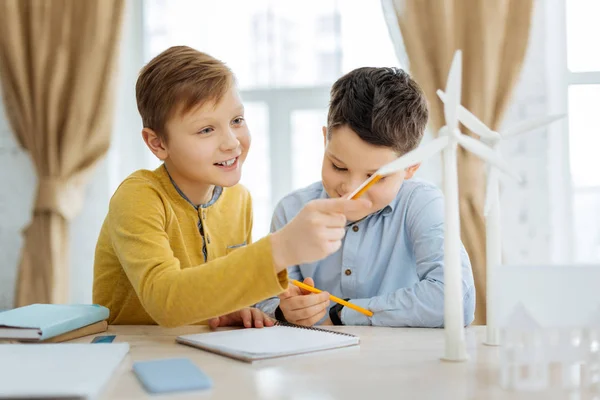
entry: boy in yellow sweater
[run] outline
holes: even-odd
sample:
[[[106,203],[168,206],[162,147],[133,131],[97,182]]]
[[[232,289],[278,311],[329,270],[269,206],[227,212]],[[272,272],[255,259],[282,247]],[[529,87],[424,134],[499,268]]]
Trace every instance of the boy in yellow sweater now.
[[[367,200],[321,199],[307,204],[300,213],[281,230],[251,244],[252,208],[250,194],[238,183],[250,143],[250,135],[232,72],[220,61],[188,47],[171,47],[149,62],[141,72],[136,85],[137,104],[143,123],[142,137],[147,146],[164,164],[154,171],[140,170],[125,179],[114,194],[97,243],[94,267],[93,302],[110,308],[110,324],[157,324],[172,327],[209,321],[212,327],[237,324],[260,327],[273,324],[262,312],[249,306],[284,291],[288,285],[286,267],[319,260],[334,252],[340,247],[346,221],[345,213],[367,210],[370,204]],[[320,307],[328,307],[328,294],[323,292]]]

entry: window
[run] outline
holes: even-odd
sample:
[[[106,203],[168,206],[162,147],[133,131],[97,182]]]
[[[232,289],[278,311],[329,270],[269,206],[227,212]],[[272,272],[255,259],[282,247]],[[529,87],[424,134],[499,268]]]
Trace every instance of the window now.
[[[398,63],[379,2],[371,0],[306,0],[300,1],[248,0],[146,0],[145,5],[146,62],[171,45],[187,45],[210,54],[226,62],[236,74],[246,108],[246,118],[253,137],[251,149],[243,171],[242,183],[252,192],[254,208],[254,225],[253,236],[256,240],[268,233],[272,211],[277,202],[289,192],[319,180],[323,146],[321,126],[325,125],[330,86],[342,74],[359,66],[397,66]]]
[[[597,47],[597,39],[600,35],[600,26],[597,21],[600,10],[600,3],[596,0],[570,0],[565,2],[566,38],[566,64],[567,106],[569,119],[568,128],[569,160],[573,195],[572,206],[574,237],[574,259],[579,262],[600,262],[600,158],[598,152],[600,148],[600,52],[596,51]]]
[[[600,71],[600,52],[593,50],[597,48],[597,40],[600,36],[600,25],[597,20],[600,13],[600,2],[593,0],[567,0],[566,5],[567,43],[567,62],[569,71],[574,72],[579,72]]]
[[[321,164],[324,153],[324,140],[322,128],[326,120],[327,108],[317,110],[299,110],[292,112],[291,119],[292,145],[293,151],[292,156],[293,184],[294,188],[305,187],[319,180],[321,175]]]

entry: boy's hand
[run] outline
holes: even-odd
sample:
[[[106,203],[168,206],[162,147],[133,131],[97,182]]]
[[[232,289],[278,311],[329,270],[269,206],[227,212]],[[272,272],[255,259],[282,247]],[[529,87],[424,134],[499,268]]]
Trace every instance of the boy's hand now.
[[[335,199],[320,199],[309,202],[303,208],[291,221],[280,230],[271,235],[273,257],[277,272],[281,271],[289,266],[313,262],[322,259],[338,250],[341,246],[341,241],[345,233],[346,218],[344,214],[348,212],[361,212],[368,211],[371,206],[371,202],[364,199],[353,200],[342,198]]]
[[[318,322],[328,311],[330,302],[329,299],[329,293],[323,292],[317,294],[306,291],[291,284],[286,291],[279,296],[280,302],[279,306],[287,321],[298,325],[311,326]],[[312,278],[306,278],[303,283],[314,287],[314,282]]]
[[[210,329],[214,329],[218,327],[229,326],[243,326],[246,328],[252,328],[253,326],[257,328],[270,327],[274,325],[274,321],[268,316],[260,310],[255,308],[245,308],[229,314],[211,319],[209,322]]]

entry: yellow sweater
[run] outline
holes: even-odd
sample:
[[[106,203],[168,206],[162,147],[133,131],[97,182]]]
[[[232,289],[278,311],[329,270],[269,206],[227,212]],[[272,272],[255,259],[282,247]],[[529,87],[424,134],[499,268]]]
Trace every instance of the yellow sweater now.
[[[111,199],[108,214],[102,227],[96,248],[94,267],[93,302],[110,308],[109,324],[156,324],[171,327],[197,323],[249,306],[283,291],[287,286],[287,272],[275,273],[269,237],[251,244],[252,212],[251,197],[242,185],[224,189],[217,201],[206,207],[195,207],[180,194],[170,179],[165,167],[161,166],[154,171],[141,170],[134,173],[124,180]],[[200,232],[200,220],[204,232],[206,259],[203,250],[203,238]]]

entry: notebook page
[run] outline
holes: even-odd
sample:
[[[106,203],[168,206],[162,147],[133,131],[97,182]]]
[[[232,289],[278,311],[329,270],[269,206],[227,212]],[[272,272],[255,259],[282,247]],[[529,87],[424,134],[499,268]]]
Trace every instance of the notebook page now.
[[[183,336],[184,339],[199,345],[234,353],[261,355],[273,355],[297,353],[341,347],[359,343],[359,338],[316,330],[312,330],[282,326],[275,326],[270,328],[254,329],[245,329]]]

